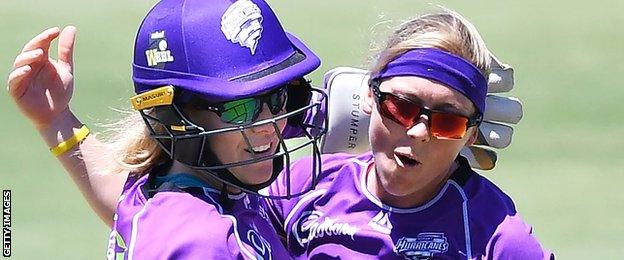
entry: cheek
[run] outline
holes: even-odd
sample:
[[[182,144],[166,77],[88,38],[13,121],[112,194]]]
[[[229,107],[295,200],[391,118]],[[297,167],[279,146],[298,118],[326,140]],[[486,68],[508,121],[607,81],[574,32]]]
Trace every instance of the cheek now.
[[[428,151],[430,151],[430,157],[432,161],[436,162],[430,165],[433,167],[445,167],[453,162],[459,153],[461,149],[466,145],[467,139],[457,140],[443,140],[431,139]]]
[[[384,148],[388,145],[388,139],[390,135],[389,129],[383,124],[383,122],[378,113],[375,112],[371,114],[369,129],[369,139],[371,146],[372,151],[378,151]]]
[[[280,120],[276,122],[280,131],[280,133],[282,133],[287,123],[287,119],[282,119],[284,120]]]
[[[235,156],[238,146],[240,140],[237,136],[241,135],[238,133],[226,133],[210,136],[208,137],[208,141],[210,150],[216,155],[220,162],[224,163],[235,162]]]
[[[209,111],[202,110],[188,109],[184,109],[184,111],[189,120],[198,125],[201,126],[207,130],[218,128],[222,123],[217,114]]]

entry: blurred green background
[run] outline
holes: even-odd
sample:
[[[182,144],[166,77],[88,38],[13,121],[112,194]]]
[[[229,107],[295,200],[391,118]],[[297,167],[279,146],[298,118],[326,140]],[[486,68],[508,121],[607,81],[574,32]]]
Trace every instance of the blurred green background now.
[[[515,68],[516,88],[511,94],[523,99],[525,115],[515,134],[511,148],[501,152],[496,170],[485,173],[513,197],[519,210],[545,247],[552,249],[560,259],[616,259],[624,255],[624,196],[618,191],[624,176],[622,102],[624,94],[621,78],[624,73],[624,36],[621,26],[624,22],[624,1],[510,1],[445,1],[434,1],[464,15],[476,25],[492,51]],[[71,105],[75,113],[95,130],[101,129],[96,124],[113,120],[117,115],[111,108],[129,107],[126,99],[131,96],[130,65],[134,35],[143,16],[155,1],[124,0],[93,1],[63,1],[0,0],[0,73],[6,79],[15,56],[29,39],[47,27],[74,24],[79,29],[75,58],[76,91]],[[23,118],[6,92],[0,95],[0,120],[5,126],[0,137],[3,168],[0,172],[0,188],[13,190],[13,259],[88,259],[103,258],[107,244],[108,228],[92,213],[71,181],[50,153],[30,123]],[[324,59],[322,67],[310,76],[314,82],[321,82],[323,72],[335,66],[367,67],[372,41],[381,42],[391,27],[432,7],[425,2],[401,0],[285,1],[270,0],[285,28],[299,36]]]

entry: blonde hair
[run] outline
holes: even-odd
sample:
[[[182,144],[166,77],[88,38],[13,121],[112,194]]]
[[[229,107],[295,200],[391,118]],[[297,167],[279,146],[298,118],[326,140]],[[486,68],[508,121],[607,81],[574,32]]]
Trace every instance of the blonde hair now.
[[[113,123],[105,124],[104,138],[101,146],[94,149],[93,152],[103,152],[106,153],[93,158],[100,158],[101,161],[95,163],[103,173],[119,173],[127,171],[134,175],[143,175],[147,170],[155,165],[166,162],[169,159],[167,155],[158,144],[156,140],[150,136],[150,132],[139,113],[135,111],[119,111],[125,116],[120,120]]]
[[[385,46],[380,53],[371,70],[372,75],[378,73],[384,69],[389,63],[407,51],[418,48],[433,48],[443,50],[461,57],[470,62],[477,67],[487,79],[490,71],[490,54],[483,40],[474,25],[459,14],[450,10],[442,8],[441,12],[423,15],[403,23],[389,37]]]

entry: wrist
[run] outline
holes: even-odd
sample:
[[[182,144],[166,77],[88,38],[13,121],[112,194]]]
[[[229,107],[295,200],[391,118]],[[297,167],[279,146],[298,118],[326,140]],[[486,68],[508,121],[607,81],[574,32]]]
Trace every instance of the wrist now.
[[[72,112],[68,107],[67,109],[60,113],[58,117],[53,120],[48,124],[44,125],[37,125],[35,126],[46,143],[48,147],[52,148],[63,142],[78,133],[83,124]]]
[[[56,131],[61,129],[78,125],[82,125],[77,117],[73,113],[69,107],[67,107],[62,111],[55,117],[45,123],[38,123],[34,122],[35,128],[40,132]]]

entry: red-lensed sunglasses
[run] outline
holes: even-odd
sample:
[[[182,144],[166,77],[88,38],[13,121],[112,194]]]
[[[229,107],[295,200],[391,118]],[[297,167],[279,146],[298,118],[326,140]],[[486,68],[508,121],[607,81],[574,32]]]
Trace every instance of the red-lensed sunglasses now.
[[[379,87],[380,81],[371,81],[371,87],[374,95],[375,95],[379,110],[382,115],[403,126],[408,129],[414,126],[418,121],[421,115],[427,115],[429,130],[432,136],[438,139],[459,139],[463,138],[469,127],[479,125],[482,120],[482,114],[476,113],[471,117],[467,117],[463,115],[440,111],[432,110],[422,106],[408,99],[389,93],[380,91]]]

